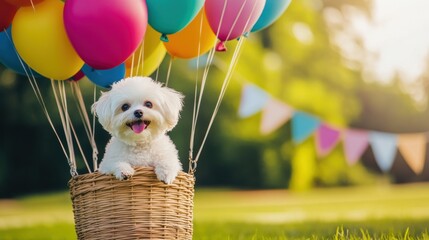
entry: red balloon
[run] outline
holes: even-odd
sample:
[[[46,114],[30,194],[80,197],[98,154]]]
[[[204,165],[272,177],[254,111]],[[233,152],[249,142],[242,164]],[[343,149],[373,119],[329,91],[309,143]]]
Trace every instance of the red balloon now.
[[[9,27],[16,12],[18,8],[16,6],[12,5],[7,2],[0,0],[0,31],[2,31]]]
[[[64,10],[64,24],[69,38],[74,48],[82,59],[90,66],[96,69],[110,69],[119,65],[125,61],[137,48],[143,40],[147,25],[147,12],[146,1],[138,0],[111,0],[107,1],[93,0],[66,0]]]
[[[85,74],[81,71],[83,70],[79,70],[75,75],[71,77],[71,80],[76,81],[78,81],[81,80],[84,76],[85,78]]]
[[[4,0],[7,2],[18,7],[31,6],[33,6],[40,2],[44,1],[42,0]]]

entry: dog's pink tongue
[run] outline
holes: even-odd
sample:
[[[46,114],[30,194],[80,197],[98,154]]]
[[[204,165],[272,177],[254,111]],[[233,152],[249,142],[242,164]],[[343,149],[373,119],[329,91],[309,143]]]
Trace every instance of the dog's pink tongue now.
[[[133,126],[131,126],[133,131],[137,134],[141,133],[145,128],[147,126],[142,122],[136,122],[131,125]]]

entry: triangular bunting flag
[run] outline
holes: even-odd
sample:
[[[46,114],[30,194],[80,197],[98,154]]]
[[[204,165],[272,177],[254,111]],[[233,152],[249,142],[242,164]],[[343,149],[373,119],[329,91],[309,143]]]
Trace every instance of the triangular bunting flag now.
[[[239,111],[239,116],[243,118],[248,117],[258,112],[262,109],[263,109],[267,102],[269,98],[269,96],[267,92],[266,92],[260,88],[254,85],[248,84],[247,84],[243,87]]]
[[[317,129],[320,124],[320,120],[317,118],[309,114],[303,112],[297,111],[295,111],[292,118],[292,138],[295,143],[300,143],[304,141],[306,139]]]
[[[425,134],[400,134],[398,140],[398,148],[403,157],[413,171],[417,174],[421,173],[424,167],[426,151],[426,138]]]
[[[277,100],[273,99],[269,99],[266,105],[263,110],[262,115],[260,130],[262,134],[268,134],[272,132],[281,126],[286,122],[292,117],[293,109],[287,105]]]
[[[318,155],[322,157],[325,156],[335,147],[338,142],[340,138],[340,131],[324,123],[322,123],[317,130],[316,135],[316,146]]]
[[[368,133],[367,131],[359,130],[354,130],[348,129],[344,131],[343,141],[345,154],[348,164],[351,165],[355,164],[357,161],[362,155],[368,146]]]
[[[393,164],[396,152],[397,137],[393,134],[372,131],[369,135],[369,141],[375,156],[375,159],[378,165],[383,172],[386,172],[390,170]]]

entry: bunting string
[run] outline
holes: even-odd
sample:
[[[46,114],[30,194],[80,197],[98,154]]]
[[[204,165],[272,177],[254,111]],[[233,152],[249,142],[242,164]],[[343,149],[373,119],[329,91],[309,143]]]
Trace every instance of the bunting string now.
[[[243,85],[238,114],[239,118],[248,118],[260,112],[262,113],[260,127],[260,132],[265,135],[273,132],[291,120],[292,141],[296,144],[300,144],[314,134],[316,145],[316,151],[319,157],[326,156],[342,141],[346,161],[350,165],[356,164],[368,147],[371,147],[376,161],[381,171],[386,172],[390,171],[398,152],[400,153],[412,171],[420,175],[423,171],[426,157],[427,133],[405,133],[397,134],[379,131],[337,127],[322,121],[317,116],[298,110],[279,100],[274,98],[264,90],[255,85],[246,83]]]

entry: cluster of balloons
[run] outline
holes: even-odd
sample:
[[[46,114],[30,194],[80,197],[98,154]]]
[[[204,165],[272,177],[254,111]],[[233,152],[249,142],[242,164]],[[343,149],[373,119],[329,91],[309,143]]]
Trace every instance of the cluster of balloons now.
[[[286,10],[291,0],[113,0],[107,1],[89,0],[10,0],[0,0],[0,63],[20,74],[32,74],[58,80],[79,79],[84,75],[97,85],[107,87],[126,75],[150,75],[158,68],[167,52],[174,58],[188,59],[198,57],[213,48],[217,42],[216,50],[221,51],[227,50],[224,43],[249,33],[260,30],[270,25]]]

